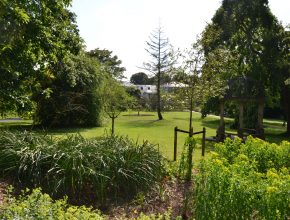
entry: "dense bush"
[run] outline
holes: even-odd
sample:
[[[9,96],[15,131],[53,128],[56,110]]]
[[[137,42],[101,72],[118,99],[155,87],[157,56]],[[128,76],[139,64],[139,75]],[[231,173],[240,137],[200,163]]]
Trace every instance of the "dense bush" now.
[[[262,140],[249,137],[247,141],[244,143],[241,142],[241,139],[236,139],[233,141],[228,139],[223,143],[217,144],[215,147],[216,151],[220,156],[224,158],[231,164],[233,164],[239,155],[244,155],[248,157],[251,162],[256,168],[258,172],[266,173],[268,169],[274,168],[278,170],[284,167],[290,168],[290,143],[285,141],[278,145],[274,143],[269,143]]]
[[[40,186],[47,192],[53,195],[59,196],[68,195],[71,200],[76,201],[97,202],[104,205],[108,199],[127,198],[134,196],[140,190],[146,191],[157,181],[162,178],[163,172],[162,157],[152,144],[145,142],[141,144],[134,143],[126,137],[108,136],[88,140],[79,135],[68,136],[64,139],[53,139],[51,136],[37,135],[27,132],[14,132],[2,131],[0,134],[0,170],[3,175],[9,177],[25,186],[33,187]]]
[[[228,140],[216,146],[216,152],[207,160],[201,162],[198,173],[195,177],[194,198],[194,211],[196,219],[285,219],[290,218],[290,142],[283,142],[279,145],[268,143],[258,139],[250,138],[245,144],[238,140]]]
[[[41,220],[54,219],[81,220],[100,220],[105,219],[98,211],[87,208],[83,206],[71,206],[67,204],[67,200],[64,199],[53,201],[51,197],[47,194],[43,194],[40,189],[34,189],[30,195],[25,195],[25,193],[17,198],[12,197],[8,197],[5,202],[5,203],[1,208],[0,214],[0,218],[4,220],[21,219],[37,219]]]
[[[0,218],[4,220],[21,219],[21,220],[28,219],[32,219],[45,220],[49,219],[53,220],[55,219],[78,220],[99,220],[110,219],[106,217],[108,216],[101,215],[100,211],[91,209],[84,206],[73,206],[68,204],[66,198],[57,200],[53,200],[48,194],[42,193],[39,188],[32,190],[32,192],[28,191],[24,192],[16,198],[9,195],[5,200],[4,204],[0,208]],[[163,214],[154,214],[146,215],[142,213],[131,219],[142,220],[159,220],[182,219],[179,217],[173,218],[171,215],[171,210],[169,210]],[[121,215],[119,219],[125,219]]]
[[[33,99],[37,104],[35,115],[35,122],[44,126],[55,127],[82,126],[95,126],[100,124],[101,105],[101,96],[99,90],[103,76],[100,64],[96,61],[89,58],[84,55],[80,55],[78,56],[72,56],[61,63],[57,64],[50,70],[51,76],[46,79],[39,85],[41,92],[34,94]]]

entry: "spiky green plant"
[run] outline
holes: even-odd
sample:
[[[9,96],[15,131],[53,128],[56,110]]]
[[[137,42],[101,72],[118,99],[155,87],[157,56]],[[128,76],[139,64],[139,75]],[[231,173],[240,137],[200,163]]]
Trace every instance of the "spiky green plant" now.
[[[106,136],[95,139],[86,139],[79,135],[68,136],[63,139],[53,139],[51,136],[39,135],[27,132],[16,132],[2,131],[0,135],[0,170],[2,175],[11,177],[15,182],[20,183],[25,186],[40,186],[52,195],[59,196],[68,195],[70,200],[78,202],[82,201],[97,202],[104,205],[108,199],[127,198],[133,197],[137,192],[148,190],[153,184],[161,179],[164,173],[163,162],[163,158],[155,147],[151,144],[147,142],[140,144],[135,143],[126,137],[112,136]]]

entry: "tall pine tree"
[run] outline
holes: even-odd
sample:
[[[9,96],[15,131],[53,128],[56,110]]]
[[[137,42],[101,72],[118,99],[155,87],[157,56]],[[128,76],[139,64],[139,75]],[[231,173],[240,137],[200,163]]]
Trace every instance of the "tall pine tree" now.
[[[171,54],[170,46],[168,38],[166,38],[163,30],[161,26],[159,24],[159,27],[151,33],[150,38],[149,36],[149,41],[146,42],[147,46],[146,50],[149,55],[151,56],[151,60],[145,63],[144,64],[144,69],[148,71],[153,74],[156,78],[157,94],[157,107],[158,119],[162,121],[163,117],[161,113],[162,108],[161,103],[162,102],[161,97],[161,86],[162,80],[164,76],[169,70],[170,68],[173,64]]]

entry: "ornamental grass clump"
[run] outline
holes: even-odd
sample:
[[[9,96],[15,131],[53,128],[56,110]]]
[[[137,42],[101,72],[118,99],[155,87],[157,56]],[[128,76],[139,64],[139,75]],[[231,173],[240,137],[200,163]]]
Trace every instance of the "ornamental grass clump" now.
[[[227,139],[224,143],[216,144],[216,152],[212,154],[210,158],[201,162],[198,168],[198,174],[194,176],[193,208],[196,219],[286,219],[290,218],[290,168],[289,164],[290,156],[290,143],[285,141],[278,145],[268,143],[258,139],[250,138],[244,144],[239,140],[231,140]]]
[[[109,198],[114,200],[132,198],[138,191],[146,191],[162,178],[164,174],[163,159],[155,146],[147,142],[140,144],[134,142],[126,137],[112,136],[106,136],[94,139],[86,139],[79,135],[72,135],[62,139],[53,139],[51,136],[39,135],[27,132],[16,132],[2,131],[0,135],[0,171],[3,176],[7,176],[23,186],[34,187],[39,186],[52,195],[57,197],[61,197],[66,194],[70,201],[80,203],[84,202],[105,205]]]

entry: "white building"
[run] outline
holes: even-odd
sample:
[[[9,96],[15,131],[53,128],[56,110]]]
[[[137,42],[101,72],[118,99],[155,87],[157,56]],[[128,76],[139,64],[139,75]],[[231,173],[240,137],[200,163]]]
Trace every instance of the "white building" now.
[[[152,94],[156,94],[157,93],[157,89],[156,85],[136,85],[132,84],[129,82],[122,81],[123,86],[128,87],[133,87],[137,88],[141,92],[141,96],[143,97],[150,98],[150,97]]]
[[[186,85],[182,83],[174,82],[170,82],[172,83],[168,83],[161,85],[161,89],[164,91],[168,92],[172,92],[176,89],[179,88],[186,87]]]
[[[137,88],[141,92],[141,96],[143,97],[150,98],[150,95],[158,93],[157,92],[157,86],[155,85],[135,85],[128,82],[122,82],[122,84],[126,87],[133,87]],[[166,92],[172,92],[174,89],[182,87],[185,87],[185,84],[173,82],[172,83],[168,83],[161,85],[161,90],[165,91]]]
[[[150,96],[151,94],[155,94],[157,93],[157,89],[156,85],[135,85],[140,91],[142,96]]]

